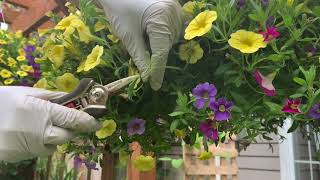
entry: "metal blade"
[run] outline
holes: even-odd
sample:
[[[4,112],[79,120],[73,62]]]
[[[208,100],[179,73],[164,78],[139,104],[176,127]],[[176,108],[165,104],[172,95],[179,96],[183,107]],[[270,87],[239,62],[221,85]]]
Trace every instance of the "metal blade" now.
[[[139,78],[139,75],[133,75],[135,76],[130,76],[113,82],[108,84],[104,86],[109,93],[114,93],[118,91],[132,82],[138,78]]]

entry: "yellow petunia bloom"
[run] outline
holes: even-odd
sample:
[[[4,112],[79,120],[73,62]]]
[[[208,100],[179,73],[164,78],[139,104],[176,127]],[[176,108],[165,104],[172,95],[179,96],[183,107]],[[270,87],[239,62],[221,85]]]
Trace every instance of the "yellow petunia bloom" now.
[[[20,56],[25,56],[25,52],[24,49],[20,48],[19,50],[18,48],[18,52]]]
[[[96,135],[99,139],[103,139],[112,135],[116,130],[117,125],[116,124],[114,120],[105,120],[103,123],[102,128],[100,130],[96,131]]]
[[[75,78],[73,74],[69,73],[65,73],[65,74],[56,78],[56,82],[55,83],[58,89],[59,90],[61,91],[70,93],[71,92],[77,87],[79,83],[79,79]]]
[[[47,89],[48,87],[48,83],[46,79],[44,78],[40,79],[36,84],[35,83],[33,87],[36,88]]]
[[[182,139],[184,139],[186,136],[186,130],[184,129],[181,130],[177,129],[174,131],[176,136]]]
[[[228,42],[230,46],[241,51],[243,53],[254,53],[260,49],[261,48],[265,48],[267,44],[264,41],[265,37],[264,39],[263,35],[255,33],[250,31],[242,30],[238,30],[238,31],[232,34],[231,33],[231,37]]]
[[[94,29],[96,33],[97,32],[102,30],[106,28],[106,27],[105,23],[104,23],[100,21],[99,21],[94,25]]]
[[[112,34],[108,34],[110,35],[107,35],[108,40],[109,39],[114,43],[118,43],[119,42],[119,38],[116,36]]]
[[[40,27],[38,30],[38,34],[40,37],[44,35],[51,30],[49,29],[40,29]]]
[[[78,74],[79,73],[83,71],[84,71],[85,61],[81,62],[77,69]]]
[[[57,145],[57,152],[61,154],[62,154],[66,153],[69,147],[69,144],[63,144],[61,145]]]
[[[198,158],[200,160],[207,160],[212,158],[213,156],[212,152],[209,152],[205,151],[201,153]]]
[[[149,156],[140,155],[134,159],[133,163],[134,167],[138,169],[140,171],[149,171],[153,169],[154,167],[155,169],[155,159],[153,157]]]
[[[24,71],[17,71],[16,74],[21,77],[25,77],[28,76],[28,73]]]
[[[4,82],[5,85],[9,85],[13,83],[14,82],[14,78],[8,78],[10,79],[6,79]]]
[[[98,45],[97,45],[87,57],[86,62],[85,60],[84,71],[88,71],[94,68],[98,65],[99,65],[101,61],[101,57],[103,54],[103,47]]]
[[[18,61],[25,61],[26,59],[26,57],[25,56],[21,56],[21,55],[16,58]]]
[[[205,3],[201,2],[193,1],[188,1],[188,2],[184,4],[182,8],[184,12],[189,14],[193,14],[194,10],[196,7],[203,8],[206,6]]]
[[[190,23],[186,29],[184,38],[187,40],[190,40],[198,36],[201,36],[205,34],[210,31],[212,27],[212,23],[217,19],[217,12],[215,11],[211,11],[207,10],[203,12],[202,12],[195,17]]]
[[[58,68],[63,64],[65,56],[64,47],[63,45],[55,45],[51,46],[51,49],[48,49],[47,54],[47,55],[49,59],[54,65],[57,69]]]
[[[23,32],[20,30],[19,30],[15,32],[15,38],[22,38],[23,36]]]
[[[9,71],[5,69],[2,69],[0,72],[0,76],[3,78],[10,78],[12,75],[13,74]]]
[[[292,6],[294,2],[294,0],[287,0],[287,4],[288,6]]]
[[[185,61],[190,64],[194,64],[200,59],[203,57],[203,50],[198,42],[194,41],[190,41],[185,44],[180,45],[179,48],[179,56],[181,60]]]
[[[88,27],[84,25],[85,26],[81,26],[77,28],[78,34],[79,32],[80,41],[87,43],[90,41],[91,37],[91,35],[89,27]]]
[[[20,69],[27,72],[32,72],[33,71],[33,67],[31,66],[26,65],[22,65],[21,64]]]
[[[3,40],[4,39],[0,39],[0,45],[4,45],[7,44],[7,41]]]
[[[8,66],[11,67],[15,67],[17,65],[17,61],[14,61],[16,60],[10,57],[8,59]]]

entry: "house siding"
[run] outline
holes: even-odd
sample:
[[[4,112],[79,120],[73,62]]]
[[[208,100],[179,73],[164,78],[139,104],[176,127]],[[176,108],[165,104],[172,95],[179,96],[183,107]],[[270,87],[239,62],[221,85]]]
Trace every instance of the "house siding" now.
[[[247,149],[240,152],[238,159],[239,172],[238,177],[239,180],[257,179],[262,180],[281,180],[280,168],[279,147],[278,137],[274,135],[270,135],[274,140],[270,141],[266,141],[259,137],[257,138],[257,142],[250,145]]]

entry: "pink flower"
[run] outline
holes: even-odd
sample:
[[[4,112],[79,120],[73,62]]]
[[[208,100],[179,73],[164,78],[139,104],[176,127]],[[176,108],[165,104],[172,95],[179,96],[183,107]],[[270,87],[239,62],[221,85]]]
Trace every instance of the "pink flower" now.
[[[276,73],[277,72],[272,73],[265,77],[266,76],[263,76],[259,70],[255,70],[254,75],[256,81],[260,86],[264,92],[266,96],[274,96],[276,95],[276,91],[274,85],[273,87],[272,81],[274,80]]]
[[[263,41],[268,42],[269,42],[275,39],[280,36],[280,33],[278,32],[276,27],[274,26],[268,26],[266,30],[267,31],[261,32],[259,33],[262,34],[264,36],[265,40]]]
[[[295,113],[293,114],[301,113],[301,110],[299,109],[299,105],[301,105],[301,99],[293,100],[295,99],[287,99],[285,104],[283,108],[282,109],[283,112],[290,113]]]

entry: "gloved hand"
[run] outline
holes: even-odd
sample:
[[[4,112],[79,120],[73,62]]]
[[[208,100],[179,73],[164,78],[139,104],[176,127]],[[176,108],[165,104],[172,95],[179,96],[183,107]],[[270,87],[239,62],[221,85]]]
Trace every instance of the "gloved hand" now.
[[[89,132],[98,130],[100,128],[100,124],[91,116],[84,112],[51,103],[47,100],[58,98],[65,94],[64,93],[58,92],[53,92],[34,88],[24,87],[8,87],[4,86],[0,88],[0,160],[11,162],[15,162],[39,156],[45,156],[54,152],[56,145],[62,144],[75,137],[75,132]]]
[[[144,81],[144,82],[149,81],[151,86],[154,90],[160,89],[162,84],[169,51],[174,43],[178,41],[183,28],[182,9],[178,1],[174,0],[98,0],[104,9],[105,12],[115,34],[123,43],[131,56],[141,75]],[[150,56],[149,49],[151,49],[152,56]]]

